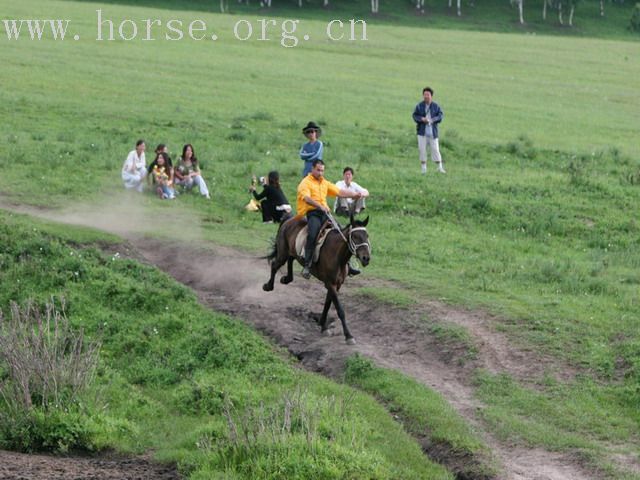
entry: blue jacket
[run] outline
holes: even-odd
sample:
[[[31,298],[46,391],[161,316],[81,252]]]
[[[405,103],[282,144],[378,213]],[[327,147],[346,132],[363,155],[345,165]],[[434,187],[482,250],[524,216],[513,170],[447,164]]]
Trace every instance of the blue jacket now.
[[[422,118],[426,116],[426,105],[424,101],[417,104],[413,113],[413,119],[416,123],[417,135],[425,136],[425,130],[426,124],[422,122]],[[438,138],[438,124],[443,120],[443,113],[438,104],[432,101],[429,105],[430,117],[432,122],[431,124],[434,138]]]
[[[322,141],[318,140],[312,144],[313,143],[308,142],[303,145],[300,151],[300,157],[305,163],[303,171],[303,177],[310,173],[312,169],[312,165],[313,161],[317,159],[322,160],[323,154],[323,145]]]

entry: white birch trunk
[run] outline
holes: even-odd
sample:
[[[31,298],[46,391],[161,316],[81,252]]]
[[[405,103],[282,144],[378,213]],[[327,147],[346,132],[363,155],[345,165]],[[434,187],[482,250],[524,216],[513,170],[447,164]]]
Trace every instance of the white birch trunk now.
[[[604,16],[605,15],[604,10],[604,0],[600,0],[600,16]]]
[[[575,7],[576,6],[572,5],[570,10],[569,21],[569,26],[573,26],[572,20],[574,15]]]
[[[543,20],[546,20],[547,12],[547,0],[544,0],[543,3],[543,9],[542,16]]]
[[[371,0],[371,8],[372,13],[378,13],[379,7],[379,0]]]
[[[301,9],[302,5],[302,0],[298,0],[298,5]]]
[[[454,0],[449,0],[448,7],[451,8],[452,8],[452,1]]]
[[[226,8],[227,8],[225,4],[226,2],[226,0],[220,0],[220,7],[221,13],[225,13]]]
[[[523,13],[523,6],[524,0],[518,0],[518,4],[519,14],[520,24],[522,25],[524,24]],[[546,0],[545,1],[546,3]]]
[[[461,16],[461,0],[457,0],[457,16]]]
[[[564,25],[563,21],[562,12],[562,3],[559,3],[558,6],[558,15],[559,23],[562,25]]]
[[[325,8],[329,6],[329,0],[324,0],[323,6],[325,7]]]

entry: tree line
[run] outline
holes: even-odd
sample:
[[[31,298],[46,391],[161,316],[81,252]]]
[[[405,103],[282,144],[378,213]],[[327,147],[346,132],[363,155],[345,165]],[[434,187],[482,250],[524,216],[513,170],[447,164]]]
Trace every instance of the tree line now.
[[[546,20],[551,11],[557,13],[559,24],[564,25],[573,26],[573,20],[577,5],[583,0],[542,0],[542,19]],[[508,0],[512,6],[517,9],[521,26],[525,23],[524,14],[524,4],[525,0]],[[371,13],[375,14],[379,13],[380,0],[370,0],[371,8]],[[425,0],[415,0],[415,7],[420,12],[424,14]],[[605,0],[597,0],[599,3],[599,16],[605,17]],[[220,9],[223,13],[228,12],[228,0],[220,0]],[[265,8],[271,8],[272,4],[272,0],[259,0],[260,7]],[[456,4],[455,7],[457,16],[462,16],[462,9],[461,0],[455,0]],[[309,0],[297,0],[298,5],[301,9]],[[323,0],[323,8],[329,7],[330,0]],[[449,9],[453,9],[453,4],[454,0],[447,0]],[[240,3],[250,4],[251,0],[236,0]],[[468,6],[475,6],[474,0],[469,0]],[[610,2],[615,1],[623,4],[625,0],[609,0]]]

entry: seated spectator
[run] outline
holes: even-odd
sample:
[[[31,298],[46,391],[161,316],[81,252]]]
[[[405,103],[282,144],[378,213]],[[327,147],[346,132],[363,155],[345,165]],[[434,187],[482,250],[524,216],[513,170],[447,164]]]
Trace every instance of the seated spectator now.
[[[152,173],[156,187],[156,192],[161,199],[175,199],[175,191],[173,187],[173,169],[168,165],[169,161],[167,153],[162,152],[157,154],[154,163],[155,165],[152,171]]]
[[[175,184],[190,190],[194,185],[198,187],[201,195],[210,200],[210,195],[206,183],[202,177],[199,166],[198,161],[193,148],[191,144],[184,145],[182,155],[175,170]]]
[[[365,197],[369,197],[369,192],[355,182],[353,182],[354,171],[350,166],[343,169],[343,179],[335,183],[338,188],[347,190],[358,193],[361,193],[361,197],[354,201],[354,198],[342,197],[337,197],[334,206],[334,212],[338,215],[346,216],[355,215],[366,208],[365,205]]]
[[[168,161],[167,166],[173,168],[172,160],[168,154],[168,147],[164,144],[159,144],[156,148],[155,152],[157,157],[158,153],[163,153],[167,154]],[[156,160],[152,161],[147,169],[148,178],[150,183],[155,181],[152,172],[156,164]]]
[[[144,186],[143,182],[146,174],[145,161],[145,144],[144,140],[138,140],[136,143],[136,148],[129,153],[128,156],[123,165],[121,173],[125,188],[130,189],[135,189],[139,192],[143,191]]]
[[[281,222],[290,217],[291,207],[280,186],[279,175],[278,171],[271,171],[268,175],[267,183],[263,183],[263,191],[258,195],[253,184],[251,185],[250,190],[256,200],[261,201],[261,206],[263,223]]]

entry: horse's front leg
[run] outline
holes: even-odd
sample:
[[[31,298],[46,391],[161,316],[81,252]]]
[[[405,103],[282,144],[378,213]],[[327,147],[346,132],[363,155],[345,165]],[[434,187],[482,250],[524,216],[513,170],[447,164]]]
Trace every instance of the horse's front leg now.
[[[320,318],[318,322],[321,327],[321,334],[328,334],[330,324],[327,320],[328,312],[330,308],[332,301],[332,297],[329,291],[327,290],[324,307]]]
[[[345,336],[345,340],[348,345],[355,345],[356,341],[349,331],[347,324],[344,310],[338,298],[337,289],[335,285],[327,286],[328,294],[330,294],[338,315],[342,324],[343,332]]]
[[[290,256],[287,261],[287,275],[280,278],[280,282],[283,284],[287,284],[292,282],[293,280],[293,267],[294,257]]]

